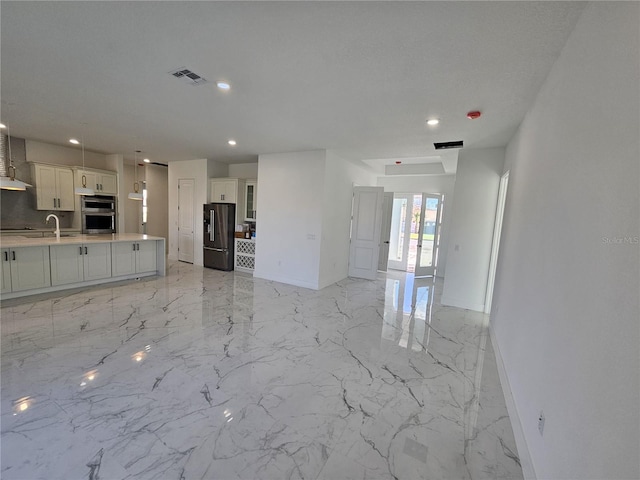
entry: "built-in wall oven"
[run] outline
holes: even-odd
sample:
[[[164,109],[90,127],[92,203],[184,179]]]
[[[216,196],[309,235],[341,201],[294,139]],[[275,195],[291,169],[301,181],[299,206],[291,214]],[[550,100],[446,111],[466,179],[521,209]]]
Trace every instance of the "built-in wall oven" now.
[[[82,234],[95,234],[116,233],[116,197],[112,196],[103,196],[98,195],[94,196],[81,196],[82,223]]]

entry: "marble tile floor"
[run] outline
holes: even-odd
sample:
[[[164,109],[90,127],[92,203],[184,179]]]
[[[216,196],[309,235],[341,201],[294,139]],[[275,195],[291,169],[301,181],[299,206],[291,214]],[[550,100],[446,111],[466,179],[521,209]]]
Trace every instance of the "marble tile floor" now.
[[[237,273],[212,270],[177,262],[169,264],[169,276],[1,302],[1,479],[15,479],[329,479],[521,479],[522,473],[487,330],[487,316],[438,304],[441,283],[400,272],[379,275],[376,281],[346,279],[319,292],[259,279]]]

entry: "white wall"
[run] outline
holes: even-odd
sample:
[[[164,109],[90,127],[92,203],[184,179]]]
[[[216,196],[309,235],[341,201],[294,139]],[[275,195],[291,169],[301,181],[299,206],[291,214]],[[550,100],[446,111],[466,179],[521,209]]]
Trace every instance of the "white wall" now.
[[[148,194],[148,207],[147,234],[167,238],[168,236],[168,199],[167,195],[168,189],[168,168],[155,165],[147,165],[144,167],[145,173],[145,177]]]
[[[258,162],[253,163],[233,164],[228,165],[228,171],[229,177],[235,178],[246,179],[256,179],[258,175]]]
[[[257,192],[260,211],[256,224],[256,266],[253,277],[269,279],[300,286],[317,289],[319,280],[319,265],[326,151],[311,151],[290,153],[260,155],[258,166],[259,187]]]
[[[81,146],[66,147],[32,140],[26,140],[26,157],[28,162],[45,163],[49,164],[75,166],[82,166],[82,150]],[[108,161],[106,155],[90,152],[85,149],[85,166],[93,168],[109,170],[115,170],[112,163]]]
[[[124,231],[121,233],[141,233],[141,214],[142,202],[128,199],[128,194],[133,192],[135,178],[134,165],[123,165],[123,194],[119,196],[122,199],[119,204],[119,214],[124,220]],[[142,192],[142,182],[145,178],[145,172],[144,168],[138,168],[137,177],[140,187],[140,192]]]
[[[441,230],[440,247],[436,274],[439,278],[445,276],[451,218],[454,193],[455,179],[455,175],[408,176],[392,176],[378,177],[377,182],[377,186],[384,186],[385,192],[404,193],[438,193],[444,195],[443,212],[443,217]]]
[[[507,146],[506,165],[510,175],[491,319],[492,333],[504,364],[503,387],[507,381],[513,396],[512,421],[520,422],[524,435],[519,440],[518,450],[528,450],[539,479],[640,479],[638,454],[640,450],[639,337],[639,267],[640,89],[639,44],[640,5],[636,2],[589,3],[513,141]],[[538,433],[537,418],[542,409],[546,418],[543,437]]]
[[[169,162],[168,173],[169,235],[169,259],[178,259],[178,179],[189,178],[194,179],[194,202],[193,206],[195,218],[194,223],[194,264],[203,266],[203,224],[201,220],[202,210],[202,205],[208,202],[208,195],[209,161],[205,159]]]
[[[323,288],[347,277],[348,272],[353,184],[361,186],[374,186],[377,178],[371,171],[341,158],[331,151],[326,152],[326,165],[324,177],[324,198],[322,214],[322,226],[320,260],[319,288]]]
[[[485,299],[499,183],[503,169],[505,152],[504,148],[464,149],[459,152],[454,196],[451,214],[447,258],[447,267],[441,301],[444,304],[479,311],[484,311]]]

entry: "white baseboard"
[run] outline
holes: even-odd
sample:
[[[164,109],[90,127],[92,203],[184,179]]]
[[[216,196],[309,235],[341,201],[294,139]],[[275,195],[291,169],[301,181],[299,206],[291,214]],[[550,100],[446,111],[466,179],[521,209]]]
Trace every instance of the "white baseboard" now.
[[[495,354],[498,372],[510,421],[514,435],[517,449],[525,480],[536,480],[537,478],[528,447],[520,419],[510,386],[500,349],[492,326],[490,323],[489,330],[491,341]]]
[[[484,312],[484,303],[472,303],[450,297],[442,296],[440,304],[447,306],[451,306],[471,310],[480,312]]]
[[[261,272],[256,269],[253,274],[254,278],[259,278],[267,280],[274,281],[281,283],[317,290],[319,289],[318,284],[314,284],[310,282],[307,282],[288,277],[284,277]]]

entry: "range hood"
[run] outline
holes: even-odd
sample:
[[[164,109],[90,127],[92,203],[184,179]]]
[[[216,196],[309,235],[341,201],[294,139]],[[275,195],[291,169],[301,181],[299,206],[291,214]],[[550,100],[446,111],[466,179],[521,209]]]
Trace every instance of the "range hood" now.
[[[0,133],[0,189],[4,190],[25,191],[27,187],[31,187],[33,186],[15,178],[15,167],[12,165],[10,155],[10,141],[8,136]]]

